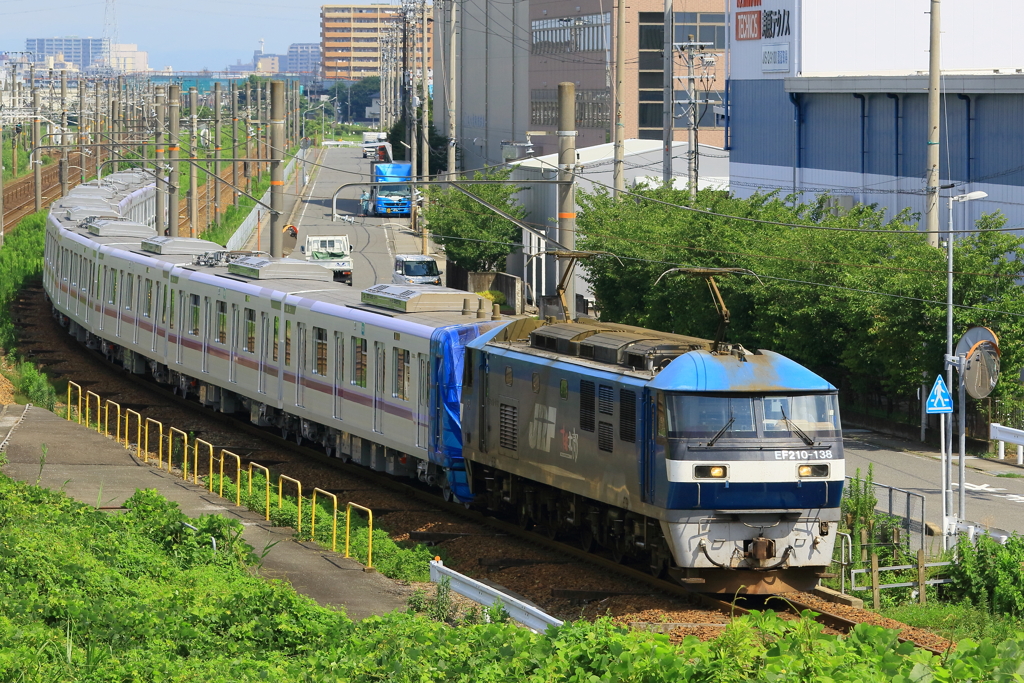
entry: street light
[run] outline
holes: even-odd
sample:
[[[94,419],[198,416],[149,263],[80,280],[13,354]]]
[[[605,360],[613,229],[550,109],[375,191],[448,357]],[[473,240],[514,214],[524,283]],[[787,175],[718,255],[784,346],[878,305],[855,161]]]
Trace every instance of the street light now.
[[[947,256],[947,324],[946,357],[950,358],[953,354],[953,224],[953,202],[966,202],[984,198],[988,196],[983,190],[948,197]],[[943,520],[944,526],[953,509],[952,490],[952,456],[953,422],[951,414],[947,425],[943,425],[943,436],[949,447],[946,451],[947,456],[943,471],[944,484],[943,499]],[[958,471],[959,493],[958,516],[961,522],[965,516],[966,494],[964,483],[965,479],[965,420],[964,391],[959,392],[960,440]],[[953,392],[953,363],[947,364],[947,380],[949,391]],[[947,536],[948,528],[943,528],[944,548]],[[961,384],[963,382],[961,369]],[[943,414],[940,419],[945,420]]]

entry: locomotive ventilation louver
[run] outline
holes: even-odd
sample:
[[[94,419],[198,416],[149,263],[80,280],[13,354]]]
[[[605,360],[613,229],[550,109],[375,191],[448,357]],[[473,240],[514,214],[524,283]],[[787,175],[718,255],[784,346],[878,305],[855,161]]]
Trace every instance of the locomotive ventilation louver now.
[[[662,334],[626,325],[605,325],[589,323],[556,323],[544,325],[532,331],[530,335],[530,345],[534,348],[563,355],[574,356],[608,364],[625,366],[638,371],[659,371],[673,359],[692,350],[710,350],[710,341],[702,339],[669,334]]]

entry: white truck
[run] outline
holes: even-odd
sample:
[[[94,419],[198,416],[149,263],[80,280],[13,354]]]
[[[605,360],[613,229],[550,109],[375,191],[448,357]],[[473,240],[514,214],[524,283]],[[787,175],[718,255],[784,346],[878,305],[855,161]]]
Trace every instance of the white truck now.
[[[352,287],[353,269],[353,263],[348,235],[326,236],[319,235],[317,236],[307,236],[305,245],[301,247],[307,261],[315,262],[333,272],[333,279],[337,282],[345,282]]]
[[[374,158],[378,145],[382,142],[387,142],[387,132],[363,132],[362,139],[363,158]]]

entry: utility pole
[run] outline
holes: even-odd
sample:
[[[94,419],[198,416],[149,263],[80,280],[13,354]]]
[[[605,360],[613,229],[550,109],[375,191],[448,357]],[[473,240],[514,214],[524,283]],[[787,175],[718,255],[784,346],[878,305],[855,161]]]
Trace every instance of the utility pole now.
[[[179,140],[180,130],[180,85],[170,85],[168,90],[169,108],[169,144],[168,149],[171,167],[170,174],[170,184],[168,196],[168,216],[171,236],[178,237],[180,224],[180,164],[179,160],[180,148]]]
[[[34,192],[34,210],[37,212],[41,210],[42,204],[41,156],[39,147],[41,143],[40,120],[40,92],[33,87],[32,92],[33,111],[32,128],[31,132],[33,152],[31,156],[31,162],[33,166]]]
[[[199,233],[198,226],[199,217],[198,194],[198,155],[197,151],[198,141],[198,92],[195,86],[189,88],[189,106],[190,120],[189,179],[190,183],[188,197],[188,205],[190,237],[197,238]]]
[[[214,83],[213,98],[214,128],[214,177],[214,216],[220,210],[221,170],[220,158],[221,154],[221,85],[219,81]]]
[[[575,202],[573,177],[576,158],[575,86],[574,82],[563,82],[558,85],[558,128],[556,132],[559,142],[558,173],[558,241],[571,251],[575,251]],[[568,311],[567,323],[575,319],[576,303],[573,277],[566,277],[566,271],[571,268],[572,259],[566,258],[557,260],[559,277],[559,281],[566,281],[565,297]]]
[[[61,70],[60,75],[61,119],[61,150],[59,174],[61,187],[61,197],[67,196],[68,191],[68,167],[69,163],[68,158],[68,122],[67,99],[67,84],[66,71]]]
[[[404,49],[403,53],[405,65],[404,73],[407,104],[406,109],[406,134],[410,150],[411,174],[414,178],[417,173],[417,146],[415,96],[416,92],[415,83],[416,61],[415,49],[416,45],[416,17],[414,11],[410,10],[404,13],[405,22]]]
[[[164,233],[166,208],[166,189],[163,181],[164,173],[163,165],[164,153],[163,146],[164,142],[165,110],[165,90],[163,86],[157,86],[155,97],[156,102],[155,149],[154,153],[156,173],[156,220],[155,227],[157,235],[161,237]]]
[[[456,22],[457,4],[456,0],[450,0],[448,59],[448,132],[447,171],[448,179],[453,180],[456,176],[456,116],[455,112],[456,100],[456,62],[457,58],[456,41]]]
[[[78,137],[79,183],[84,182],[86,175],[85,165],[86,137],[86,86],[84,77],[79,74],[77,83],[78,87]]]
[[[674,33],[673,0],[664,0],[663,83],[663,184],[670,189],[673,185],[673,139],[675,99],[674,94]]]
[[[687,117],[688,143],[687,155],[688,189],[691,203],[696,200],[698,185],[698,156],[699,152],[697,139],[698,121],[699,123],[698,110],[699,103],[697,98],[695,68],[696,61],[698,57],[706,47],[713,47],[713,43],[706,43],[694,42],[694,35],[688,35],[686,43],[681,44],[686,61],[687,71],[687,96],[688,100]]]
[[[940,0],[931,0],[930,31],[927,127],[928,131],[926,169],[926,206],[925,227],[929,246],[939,247],[938,231],[939,223],[939,207],[940,121],[940,31],[941,27],[940,16]]]
[[[618,199],[625,189],[624,166],[624,142],[625,138],[624,107],[625,36],[625,0],[617,0],[615,38],[615,112],[614,131],[613,198]]]
[[[238,90],[237,85],[233,79],[229,87],[230,91],[232,124],[232,159],[239,159],[238,146],[238,129],[239,123],[238,112]],[[232,183],[233,187],[237,188],[239,183],[238,174],[238,161],[232,161]],[[239,200],[239,193],[233,189],[233,203],[237,208]]]
[[[271,183],[271,200],[270,249],[272,257],[281,258],[283,254],[283,230],[285,217],[283,213],[283,193],[284,171],[282,163],[284,139],[283,121],[284,109],[284,83],[280,81],[272,81],[270,85]]]
[[[260,132],[262,96],[261,88],[258,83],[253,85],[254,102],[255,104],[254,110],[251,114],[253,122],[253,132],[256,142],[255,146],[256,150],[255,156],[257,160],[262,159],[262,146],[261,142],[262,136]],[[258,176],[262,169],[261,164],[258,160],[255,165],[256,175]]]
[[[428,23],[427,4],[426,0],[422,0],[422,55],[421,59],[422,63],[422,101],[420,141],[421,161],[421,175],[424,180],[428,180],[430,175],[429,164],[430,153],[429,140],[429,130],[430,100],[427,68],[428,62],[427,58],[428,48]],[[424,228],[424,235],[427,233]]]

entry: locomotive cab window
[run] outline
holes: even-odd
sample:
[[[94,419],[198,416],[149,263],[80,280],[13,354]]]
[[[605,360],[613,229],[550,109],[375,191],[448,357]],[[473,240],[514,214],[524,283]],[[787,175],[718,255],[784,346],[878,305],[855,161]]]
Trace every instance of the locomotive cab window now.
[[[669,394],[664,396],[667,404],[666,413],[668,438],[706,438],[710,440],[717,438],[756,438],[757,434],[755,424],[754,397],[717,396],[711,395],[673,395]]]
[[[561,379],[559,385],[559,394],[561,400],[568,400],[569,393],[568,390],[568,381],[565,379]]]
[[[769,396],[762,399],[764,419],[763,425],[766,438],[795,436],[801,439],[805,435],[811,439],[816,437],[827,438],[837,436],[839,428],[839,412],[835,395],[805,395],[801,396]]]
[[[513,368],[510,366],[505,366],[504,375],[505,384],[508,386],[512,386],[514,377]]]

